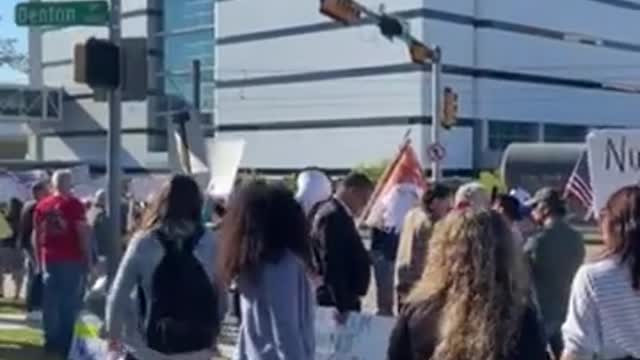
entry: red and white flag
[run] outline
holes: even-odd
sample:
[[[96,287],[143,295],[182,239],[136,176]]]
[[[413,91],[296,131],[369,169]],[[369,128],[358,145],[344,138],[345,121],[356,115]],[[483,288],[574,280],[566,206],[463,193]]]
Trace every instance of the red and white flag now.
[[[409,210],[416,205],[427,187],[421,165],[409,139],[407,139],[402,145],[394,160],[390,163],[379,180],[362,217],[364,224],[369,226],[387,230],[400,231],[406,215]]]

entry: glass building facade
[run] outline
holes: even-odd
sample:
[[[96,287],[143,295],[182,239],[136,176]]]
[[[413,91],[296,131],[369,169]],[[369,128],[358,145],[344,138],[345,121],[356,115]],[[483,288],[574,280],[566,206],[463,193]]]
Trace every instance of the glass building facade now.
[[[165,94],[184,99],[189,104],[193,103],[192,94],[192,81],[191,68],[193,60],[201,60],[201,102],[200,107],[203,113],[212,113],[214,104],[214,55],[215,37],[214,22],[215,18],[214,5],[215,0],[163,0],[163,10],[164,15],[162,23],[163,51],[163,71],[160,75]]]
[[[200,106],[203,122],[210,123],[213,115],[214,103],[214,75],[215,57],[214,53],[215,39],[215,0],[162,0],[163,10],[163,16],[157,34],[163,55],[159,65],[160,71],[156,74],[161,93],[156,104],[156,128],[166,128],[166,121],[170,121],[177,113],[187,111],[193,103],[193,89],[192,64],[194,60],[199,60],[201,64],[201,86],[200,90],[201,98]],[[150,151],[167,151],[167,145],[166,136],[154,139],[150,144]]]

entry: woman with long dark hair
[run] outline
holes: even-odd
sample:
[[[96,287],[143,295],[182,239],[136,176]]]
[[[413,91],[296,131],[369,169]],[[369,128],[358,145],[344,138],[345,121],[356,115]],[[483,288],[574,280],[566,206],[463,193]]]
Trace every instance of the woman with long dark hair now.
[[[232,281],[236,282],[241,299],[242,322],[235,356],[235,360],[314,360],[314,300],[307,274],[311,265],[311,255],[305,214],[291,192],[281,185],[271,185],[261,181],[253,181],[242,186],[232,199],[221,226],[222,240],[220,258],[220,273],[224,284],[229,285]]]
[[[537,360],[546,359],[545,346],[534,308],[529,301],[527,273],[523,258],[516,249],[511,231],[500,214],[494,211],[467,209],[450,214],[438,224],[430,241],[425,270],[422,277],[411,292],[392,332],[388,354],[388,360],[459,360],[466,359],[501,360]]]
[[[188,176],[176,175],[163,187],[145,213],[140,229],[130,242],[120,265],[108,297],[106,316],[106,326],[112,348],[125,350],[129,355],[128,359],[147,360],[179,359],[210,360],[224,309],[225,292],[218,288],[214,270],[216,250],[213,234],[201,225],[202,196],[196,182]],[[136,289],[136,305],[132,309],[131,294]]]
[[[573,283],[566,322],[562,329],[565,346],[563,360],[594,359],[640,359],[640,187],[635,185],[620,189],[612,195],[600,213],[600,226],[606,250],[600,260],[582,266],[576,275]]]

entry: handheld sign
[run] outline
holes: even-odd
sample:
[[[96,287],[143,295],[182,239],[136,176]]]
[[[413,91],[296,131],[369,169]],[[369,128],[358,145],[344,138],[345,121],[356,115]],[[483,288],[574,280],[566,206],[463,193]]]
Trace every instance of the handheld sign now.
[[[594,196],[594,211],[597,215],[605,205],[609,197],[616,191],[625,186],[640,183],[640,130],[626,130],[599,130],[591,132],[587,138],[590,174]]]
[[[350,313],[346,325],[337,325],[333,317],[333,309],[320,307],[316,311],[315,329],[316,337],[316,360],[384,360],[386,356],[389,338],[395,322],[393,318],[366,314]]]

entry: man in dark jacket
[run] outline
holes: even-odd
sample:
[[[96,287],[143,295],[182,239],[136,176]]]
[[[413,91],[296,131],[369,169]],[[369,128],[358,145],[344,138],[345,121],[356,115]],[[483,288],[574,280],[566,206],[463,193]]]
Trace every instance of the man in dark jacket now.
[[[36,273],[35,264],[35,253],[32,244],[33,220],[34,210],[39,201],[48,196],[49,192],[49,185],[47,181],[40,181],[33,185],[32,190],[33,200],[26,203],[22,210],[20,221],[19,246],[24,252],[28,263],[26,306],[29,320],[38,320],[41,316],[40,312],[42,300],[42,286],[40,274]]]
[[[314,253],[318,273],[321,278],[320,284],[317,290],[317,298],[319,306],[329,306],[336,307],[343,320],[348,311],[360,311],[361,307],[360,298],[366,294],[369,287],[371,272],[371,262],[358,231],[356,224],[356,220],[366,205],[373,189],[373,184],[364,174],[352,173],[346,177],[339,186],[335,196],[320,206],[312,219],[312,234],[314,241]]]
[[[572,281],[579,267],[583,263],[585,256],[585,247],[582,235],[570,226],[564,219],[566,212],[565,204],[559,192],[550,188],[543,188],[536,193],[534,197],[528,204],[532,209],[532,217],[542,228],[541,232],[530,239],[525,246],[525,250],[531,261],[533,279],[542,316],[546,335],[554,353],[558,359],[562,351],[562,340],[560,329],[566,317]]]

